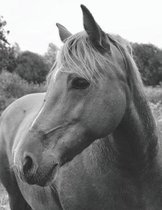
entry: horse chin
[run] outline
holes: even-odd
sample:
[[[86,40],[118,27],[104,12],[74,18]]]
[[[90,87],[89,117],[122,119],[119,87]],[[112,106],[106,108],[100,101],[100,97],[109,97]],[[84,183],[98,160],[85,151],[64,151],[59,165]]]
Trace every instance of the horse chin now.
[[[34,184],[36,184],[43,187],[48,186],[52,183],[55,182],[59,168],[58,164],[55,164],[48,172],[44,177],[40,178],[38,178],[38,182],[36,183]]]

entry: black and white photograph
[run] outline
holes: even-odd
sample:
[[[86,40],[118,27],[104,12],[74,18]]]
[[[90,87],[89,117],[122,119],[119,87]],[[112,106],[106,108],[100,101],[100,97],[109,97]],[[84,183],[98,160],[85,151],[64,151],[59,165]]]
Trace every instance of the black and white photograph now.
[[[162,4],[161,0],[103,0],[99,1],[83,0],[0,0],[0,210],[162,210]]]

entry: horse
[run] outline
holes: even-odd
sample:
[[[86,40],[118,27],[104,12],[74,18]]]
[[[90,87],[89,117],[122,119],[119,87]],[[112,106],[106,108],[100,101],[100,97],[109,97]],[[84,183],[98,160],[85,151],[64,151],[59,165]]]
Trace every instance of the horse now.
[[[144,93],[144,89],[138,69],[134,61],[131,48],[128,42],[119,36],[109,34],[104,32],[96,21],[91,13],[85,6],[81,5],[83,16],[84,31],[72,35],[62,24],[57,24],[63,45],[57,54],[56,61],[47,78],[47,91],[43,93],[29,94],[13,102],[2,114],[0,126],[0,179],[8,193],[11,210],[130,210],[162,210],[162,169],[160,139],[155,121]]]

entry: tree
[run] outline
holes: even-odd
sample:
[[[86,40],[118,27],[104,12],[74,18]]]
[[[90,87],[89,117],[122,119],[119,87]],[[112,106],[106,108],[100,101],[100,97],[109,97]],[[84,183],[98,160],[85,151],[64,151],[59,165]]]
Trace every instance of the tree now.
[[[29,82],[37,83],[41,83],[46,80],[46,76],[49,70],[48,66],[45,61],[43,57],[35,53],[28,51],[26,51],[22,53],[17,57],[17,66],[15,70],[16,73],[21,76],[21,77]]]
[[[6,70],[12,73],[15,69],[17,65],[16,56],[14,47],[8,47],[7,50],[7,56],[6,60],[7,58],[7,63]]]
[[[6,25],[6,21],[4,21],[2,16],[0,16],[0,73],[2,70],[3,69],[7,67],[7,56],[8,58],[7,46],[6,46],[8,43],[6,37],[6,33],[8,33],[4,28]]]
[[[18,43],[16,42],[15,42],[12,47],[13,47],[13,49],[16,59],[21,53],[21,49]]]
[[[161,50],[153,45],[151,44],[138,44],[136,43],[131,46],[133,46],[134,56],[136,62],[142,77],[143,81],[145,85],[152,85],[154,86],[160,84],[161,81],[162,83],[162,50]]]
[[[2,16],[0,16],[0,72],[4,69],[9,71],[12,72],[16,66],[16,63],[14,51],[13,47],[11,47],[7,40],[7,36],[9,32],[9,31],[5,29],[6,25],[7,24],[5,20],[4,21]]]
[[[53,65],[54,63],[56,58],[56,54],[58,50],[58,48],[55,44],[51,43],[50,43],[48,47],[47,53],[45,53],[45,57],[44,55],[45,60],[49,67],[49,70]]]
[[[0,16],[0,43],[4,43],[2,44],[7,43],[8,43],[6,36],[6,34],[10,33],[9,32],[7,29],[6,31],[4,27],[5,27],[7,23],[4,19],[3,21],[3,16]]]

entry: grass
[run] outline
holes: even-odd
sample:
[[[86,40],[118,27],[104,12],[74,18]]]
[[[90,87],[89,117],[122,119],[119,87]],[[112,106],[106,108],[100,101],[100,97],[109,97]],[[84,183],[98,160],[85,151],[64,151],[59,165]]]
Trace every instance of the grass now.
[[[155,104],[159,103],[162,104],[162,86],[153,87],[149,86],[150,87],[145,87],[145,93],[149,101]]]
[[[9,210],[10,208],[9,207],[8,196],[5,190],[1,184],[0,185],[0,210]]]
[[[162,86],[157,86],[159,87],[146,87],[145,89],[145,93],[149,102],[150,102],[150,105],[153,112],[153,114],[157,122],[161,121],[162,119]]]
[[[21,79],[18,75],[14,74],[11,74],[7,72],[3,71],[0,75],[0,112],[6,108],[11,102],[20,97],[27,94],[35,92],[41,92],[45,91],[46,88],[44,84],[41,85],[29,84],[25,81]],[[161,134],[162,132],[162,87],[154,87],[156,88],[150,87],[146,87],[145,90],[146,95],[149,101],[150,101],[150,105],[154,115],[157,122],[160,122],[161,126]],[[5,190],[1,184],[0,185],[0,210],[9,210],[8,197]]]

